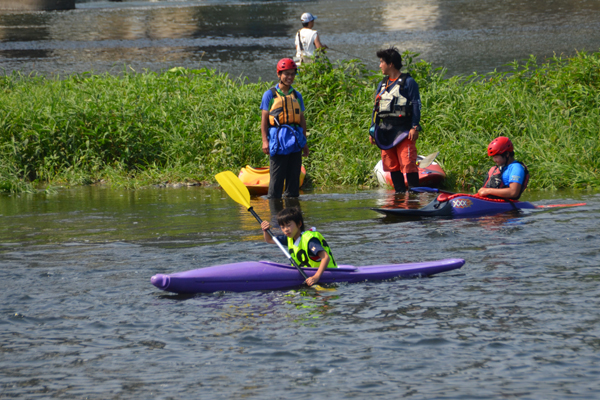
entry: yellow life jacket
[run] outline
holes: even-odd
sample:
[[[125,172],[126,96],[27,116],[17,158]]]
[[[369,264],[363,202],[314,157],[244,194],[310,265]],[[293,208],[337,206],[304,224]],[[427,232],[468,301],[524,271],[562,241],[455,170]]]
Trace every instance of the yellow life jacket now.
[[[285,96],[279,93],[274,86],[270,90],[272,91],[274,98],[272,105],[269,112],[269,122],[271,126],[278,126],[286,124],[300,124],[301,107],[297,99],[296,91],[293,89]]]
[[[337,264],[334,259],[329,246],[321,234],[315,231],[305,231],[301,234],[299,245],[295,247],[293,238],[287,238],[288,244],[288,250],[292,258],[297,262],[300,267],[306,267],[319,268],[321,260],[318,258],[314,260],[308,255],[308,245],[310,240],[314,238],[318,239],[322,246],[329,256],[330,259],[327,268],[338,268]]]

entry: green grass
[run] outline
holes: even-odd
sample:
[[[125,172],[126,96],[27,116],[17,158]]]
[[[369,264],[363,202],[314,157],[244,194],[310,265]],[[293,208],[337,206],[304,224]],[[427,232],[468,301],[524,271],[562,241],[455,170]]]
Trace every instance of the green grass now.
[[[165,73],[78,74],[59,79],[13,74],[0,77],[0,192],[34,191],[42,185],[81,185],[102,182],[121,187],[135,188],[167,182],[214,181],[214,174],[224,170],[237,171],[247,164],[255,166],[268,165],[268,157],[261,152],[259,99],[272,82],[247,83],[210,70],[188,70],[176,68]],[[486,153],[486,145],[497,135],[509,136],[516,146],[516,158],[527,164],[531,173],[530,188],[600,188],[598,153],[600,149],[600,53],[580,53],[571,58],[555,57],[539,64],[535,58],[512,64],[512,71],[446,78],[442,69],[435,70],[425,61],[414,62],[415,54],[406,53],[404,59],[421,88],[423,131],[417,144],[421,155],[440,150],[439,158],[448,174],[446,187],[473,190],[481,185],[483,175],[492,164]],[[326,61],[304,66],[294,85],[305,99],[311,156],[304,161],[313,186],[375,186],[371,171],[379,157],[379,150],[367,140],[374,88],[382,77],[357,61],[332,64]]]

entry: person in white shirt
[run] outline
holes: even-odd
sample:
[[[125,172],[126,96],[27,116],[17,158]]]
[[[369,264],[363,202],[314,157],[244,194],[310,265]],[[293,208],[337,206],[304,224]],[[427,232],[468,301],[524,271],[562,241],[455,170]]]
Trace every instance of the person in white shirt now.
[[[315,50],[321,48],[325,49],[328,47],[321,43],[319,36],[316,30],[313,30],[314,24],[317,17],[309,13],[304,13],[301,17],[303,28],[298,31],[295,38],[296,54],[296,59],[298,64],[305,62],[312,62]]]

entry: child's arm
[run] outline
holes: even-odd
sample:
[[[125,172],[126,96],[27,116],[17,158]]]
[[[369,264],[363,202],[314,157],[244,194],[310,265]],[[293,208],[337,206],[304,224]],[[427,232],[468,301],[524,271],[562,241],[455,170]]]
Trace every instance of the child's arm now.
[[[261,226],[263,233],[265,242],[272,244],[276,244],[275,243],[273,239],[266,230],[270,229],[270,223],[267,221],[262,221]]]
[[[319,268],[317,272],[313,276],[308,278],[305,282],[308,286],[311,286],[319,281],[322,274],[327,267],[329,263],[330,258],[327,252],[323,250],[322,250],[317,253],[317,254],[320,259],[321,257],[321,260]]]

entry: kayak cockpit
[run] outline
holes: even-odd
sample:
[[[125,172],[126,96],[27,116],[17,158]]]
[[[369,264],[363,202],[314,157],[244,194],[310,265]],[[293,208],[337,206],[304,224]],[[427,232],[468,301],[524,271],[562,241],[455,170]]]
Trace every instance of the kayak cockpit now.
[[[352,266],[348,265],[339,265],[338,268],[327,268],[326,271],[337,272],[353,272],[357,270],[357,267]],[[288,265],[269,261],[261,260],[260,263],[267,264],[277,267],[295,270],[295,267]],[[319,268],[306,267],[302,267],[303,270],[310,271],[315,271]]]

